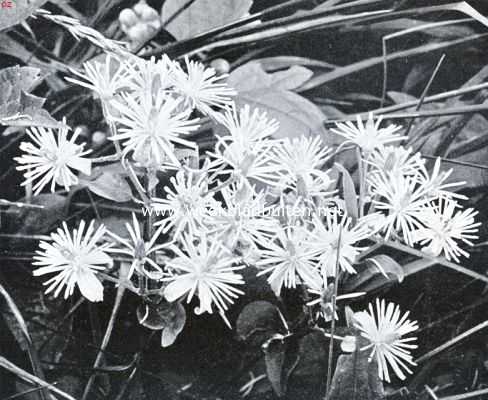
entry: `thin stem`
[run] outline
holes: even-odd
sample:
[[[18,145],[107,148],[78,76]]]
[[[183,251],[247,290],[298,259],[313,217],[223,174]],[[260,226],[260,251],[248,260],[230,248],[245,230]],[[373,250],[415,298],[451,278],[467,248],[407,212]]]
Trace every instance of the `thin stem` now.
[[[364,213],[365,188],[365,178],[366,180],[365,171],[365,164],[362,158],[361,149],[358,147],[356,147],[356,153],[358,165],[359,183],[359,218],[363,217]]]
[[[332,318],[330,335],[333,339],[335,333],[336,321],[335,317],[337,305],[338,282],[339,280],[339,267],[340,253],[342,234],[342,225],[339,231],[339,235],[337,245],[334,282],[334,288],[332,298]],[[326,390],[326,394],[325,399],[329,399],[332,376],[332,366],[334,346],[334,340],[330,340],[329,345],[328,363],[327,370]]]
[[[440,117],[445,116],[468,114],[472,114],[487,111],[488,109],[488,105],[484,104],[474,104],[476,105],[471,105],[433,110],[427,110],[423,111],[389,114],[387,113],[383,114],[384,119],[399,119],[422,118]],[[346,118],[334,120],[328,120],[324,122],[324,125],[328,126],[336,124],[341,122],[354,121],[359,117],[365,122],[368,118],[368,114],[363,113]]]
[[[439,400],[463,400],[475,397],[478,397],[482,395],[488,394],[488,389],[484,388],[486,389],[482,389],[462,394],[450,396],[439,398]]]
[[[332,339],[340,341],[344,341],[345,339],[345,337],[336,335],[332,335],[326,332],[323,332],[323,334],[324,336],[329,338]]]
[[[125,287],[123,285],[119,285],[116,296],[110,319],[104,336],[102,342],[101,346],[96,358],[93,368],[96,369],[100,367],[103,362],[104,358],[104,353],[109,343],[120,307],[123,297],[125,291]],[[95,381],[96,374],[92,374],[89,379],[84,391],[82,398],[82,400],[86,400]]]
[[[120,160],[120,154],[111,154],[113,155],[104,156],[96,158],[91,159],[92,164],[98,163],[102,163],[118,161]]]
[[[446,56],[444,53],[439,60],[427,84],[422,93],[418,103],[415,109],[415,111],[419,111],[421,108],[429,91],[432,84]],[[409,122],[405,132],[404,135],[408,137],[410,131],[413,125],[414,121],[413,117]]]
[[[46,208],[42,205],[31,204],[20,202],[13,202],[8,200],[2,199],[0,199],[0,206],[6,206],[10,207],[11,206],[19,208],[28,208],[43,209]]]
[[[151,200],[156,194],[155,187],[152,187],[153,181],[157,179],[156,170],[153,168],[148,168],[146,175],[146,192]],[[154,234],[155,234],[154,225],[154,220],[153,213],[150,211],[147,215],[146,237],[145,239],[147,242],[151,241]],[[140,274],[143,278],[144,291],[146,292],[151,289],[150,282],[145,274]],[[153,253],[148,256],[154,261],[156,260],[156,255],[157,254]]]
[[[141,197],[142,200],[146,205],[149,204],[149,200],[144,191],[135,173],[131,167],[129,163],[124,162],[123,153],[120,144],[117,140],[114,140],[114,144],[116,151],[121,163],[124,168],[129,170],[129,175],[128,173],[129,178],[135,187]],[[115,124],[109,117],[107,108],[104,103],[102,107],[103,111],[104,117],[107,122],[109,126],[110,133],[112,137],[116,135],[116,128]]]
[[[432,350],[415,360],[416,363],[421,363],[433,357],[452,346],[467,338],[471,335],[479,331],[488,327],[488,320],[485,321],[466,331],[452,339]]]
[[[488,277],[466,268],[458,264],[448,261],[441,257],[436,257],[428,254],[419,250],[414,249],[406,245],[399,243],[391,241],[386,241],[379,239],[373,239],[378,243],[380,243],[391,248],[405,252],[416,256],[422,258],[434,261],[436,263],[466,275],[482,281],[488,284]]]

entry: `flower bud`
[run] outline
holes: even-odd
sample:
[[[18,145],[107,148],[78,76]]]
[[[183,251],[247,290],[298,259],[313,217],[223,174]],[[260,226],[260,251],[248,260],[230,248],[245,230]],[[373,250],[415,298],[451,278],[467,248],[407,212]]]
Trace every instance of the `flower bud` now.
[[[107,142],[107,135],[105,132],[101,131],[97,131],[93,133],[92,138],[92,145],[94,148],[98,148],[100,147]]]
[[[148,22],[156,20],[156,19],[159,20],[159,15],[157,11],[151,7],[147,5],[148,4],[144,1],[139,1],[133,8],[134,11],[137,15],[141,21]]]
[[[218,59],[213,60],[210,65],[213,69],[214,68],[217,73],[217,75],[223,75],[229,73],[230,69],[230,65],[228,61],[222,58],[218,58]]]
[[[138,43],[142,43],[151,38],[154,33],[154,32],[153,28],[148,25],[139,23],[140,24],[134,25],[136,26],[131,27],[127,33],[131,41]]]
[[[121,11],[119,15],[119,21],[122,26],[122,28],[125,32],[130,28],[135,25],[138,21],[138,18],[132,9],[128,8],[126,8]]]
[[[76,134],[81,138],[86,138],[88,137],[90,132],[87,126],[85,125],[79,125],[75,127],[74,132]]]

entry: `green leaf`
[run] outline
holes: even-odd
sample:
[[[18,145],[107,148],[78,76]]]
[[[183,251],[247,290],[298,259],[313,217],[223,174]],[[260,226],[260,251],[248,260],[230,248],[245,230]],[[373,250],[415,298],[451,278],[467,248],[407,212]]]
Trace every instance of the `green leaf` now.
[[[127,202],[133,199],[131,188],[126,179],[119,173],[112,171],[104,171],[93,180],[80,179],[80,183],[86,186],[91,191],[101,197],[117,202]]]
[[[164,2],[161,13],[162,24],[176,39],[181,40],[193,37],[199,34],[224,25],[237,20],[246,15],[250,9],[252,4],[252,0],[197,0],[190,2],[187,0],[168,0]]]
[[[8,8],[0,8],[0,31],[4,30],[17,24],[28,18],[32,14],[38,9],[42,7],[48,0],[9,0],[12,6]]]
[[[285,335],[277,334],[263,344],[263,349],[265,356],[266,372],[273,389],[278,397],[283,397],[286,393],[288,380],[291,374],[299,362],[298,348],[299,349],[297,339],[291,335]]]
[[[381,400],[384,396],[383,386],[378,374],[378,369],[375,357],[369,362],[368,358],[371,350],[367,351],[359,350],[366,345],[365,339],[360,336],[356,336],[356,348],[355,352],[349,355],[343,355],[339,356],[331,386],[330,393],[328,400]]]
[[[237,105],[241,107],[247,104],[267,112],[269,116],[276,119],[281,124],[277,136],[281,138],[288,137],[292,138],[302,135],[319,134],[325,137],[326,133],[323,124],[325,117],[321,110],[314,104],[291,90],[297,88],[310,79],[312,73],[305,67],[295,66],[286,70],[269,74],[265,72],[260,64],[256,62],[250,62],[238,68],[231,73],[228,80],[229,85],[237,90],[238,94],[235,100]],[[331,144],[326,139],[326,144]]]

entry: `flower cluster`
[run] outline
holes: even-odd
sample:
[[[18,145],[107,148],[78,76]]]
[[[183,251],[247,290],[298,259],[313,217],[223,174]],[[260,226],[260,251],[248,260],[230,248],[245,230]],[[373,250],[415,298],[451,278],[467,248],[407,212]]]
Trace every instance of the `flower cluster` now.
[[[462,209],[463,196],[454,191],[460,183],[450,182],[450,171],[442,170],[439,158],[430,167],[419,154],[399,144],[405,139],[400,126],[392,125],[380,128],[381,120],[370,114],[367,121],[340,123],[329,133],[339,135],[356,150],[360,181],[358,194],[337,177],[348,172],[333,165],[334,149],[327,146],[328,138],[300,136],[278,140],[279,123],[264,112],[247,105],[240,108],[232,100],[235,92],[215,70],[188,59],[181,65],[165,56],[158,60],[107,56],[103,60],[89,62],[68,81],[91,90],[100,101],[121,163],[142,195],[139,200],[156,212],[157,218],[148,218],[144,227],[134,213],[125,234],[110,232],[102,225],[95,229],[93,221],[86,230],[84,221],[71,233],[66,225],[51,236],[52,242],[42,241],[35,260],[35,275],[55,274],[46,284],[56,297],[65,287],[65,297],[72,294],[76,285],[87,299],[99,302],[103,297],[103,286],[100,279],[110,277],[113,258],[108,254],[117,255],[130,265],[125,283],[142,297],[147,291],[147,280],[167,302],[196,301],[195,313],[217,313],[230,325],[226,315],[228,309],[245,291],[244,268],[254,268],[267,282],[278,297],[287,289],[301,288],[320,297],[307,303],[312,308],[320,304],[319,315],[327,322],[338,316],[333,314],[332,302],[360,297],[367,293],[355,292],[332,296],[331,283],[361,272],[361,256],[375,243],[399,241],[411,247],[419,246],[425,252],[457,261],[468,253],[459,246],[475,241],[478,225],[474,209]],[[68,139],[68,127],[57,130],[34,128],[27,133],[33,142],[22,143],[18,169],[25,172],[26,184],[35,181],[34,189],[37,194],[49,183],[53,192],[57,184],[68,190],[79,181],[73,170],[90,176],[91,159],[75,134]],[[378,301],[374,312],[373,306],[355,315],[356,328],[369,343],[363,350],[372,349],[382,379],[390,381],[389,367],[403,380],[413,362],[410,350],[416,348],[406,336],[417,329],[417,324],[408,320],[408,313],[402,316],[397,306]],[[196,139],[202,116],[221,126],[213,148],[203,156]],[[164,184],[150,180],[162,172],[172,175]],[[135,168],[146,177],[147,191],[139,183]]]

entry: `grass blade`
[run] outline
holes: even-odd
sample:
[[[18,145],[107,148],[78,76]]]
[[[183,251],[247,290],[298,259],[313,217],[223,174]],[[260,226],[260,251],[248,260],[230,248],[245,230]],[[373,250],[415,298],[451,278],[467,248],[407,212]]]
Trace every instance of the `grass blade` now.
[[[432,350],[415,360],[416,363],[421,363],[437,355],[452,346],[467,338],[473,334],[479,332],[479,331],[488,327],[488,320],[485,321],[466,331],[443,344]]]
[[[28,382],[39,386],[43,388],[43,390],[48,390],[59,395],[66,399],[71,400],[76,400],[75,398],[43,380],[32,374],[20,368],[5,358],[0,355],[0,367],[2,367],[16,375],[20,378]],[[49,393],[47,398],[50,398]]]
[[[21,330],[24,337],[26,343],[29,356],[35,376],[36,374],[42,382],[45,380],[43,370],[42,370],[37,351],[33,343],[31,338],[25,321],[19,309],[14,301],[8,292],[1,283],[0,285],[0,294],[6,301],[9,308],[13,314]],[[41,399],[45,400],[49,398],[48,392],[44,389],[40,391]]]
[[[338,68],[333,71],[317,75],[311,79],[301,87],[296,90],[299,92],[306,91],[330,82],[367,69],[383,64],[383,56],[377,56]],[[449,48],[486,38],[488,34],[475,34],[467,37],[438,43],[431,43],[413,48],[392,53],[387,56],[388,61],[405,58],[418,55],[425,53],[440,51]]]

